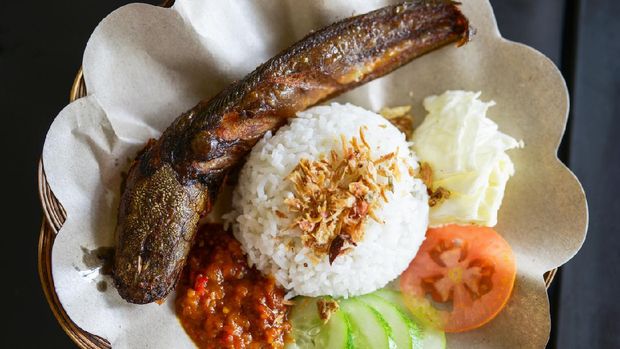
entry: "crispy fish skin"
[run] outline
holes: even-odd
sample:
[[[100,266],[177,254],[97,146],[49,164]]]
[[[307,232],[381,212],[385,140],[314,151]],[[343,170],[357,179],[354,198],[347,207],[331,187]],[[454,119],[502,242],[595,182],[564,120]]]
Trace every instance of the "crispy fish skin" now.
[[[134,162],[129,172],[119,208],[113,277],[119,294],[128,302],[142,304],[164,299],[175,285],[195,236],[199,218],[210,211],[229,169],[240,162],[258,140],[268,131],[275,131],[298,112],[390,72],[415,58],[452,42],[463,44],[468,40],[469,24],[454,2],[446,0],[421,0],[387,7],[362,15],[346,19],[314,32],[268,61],[240,81],[234,83],[211,99],[203,101],[176,119],[157,141],[151,141]]]

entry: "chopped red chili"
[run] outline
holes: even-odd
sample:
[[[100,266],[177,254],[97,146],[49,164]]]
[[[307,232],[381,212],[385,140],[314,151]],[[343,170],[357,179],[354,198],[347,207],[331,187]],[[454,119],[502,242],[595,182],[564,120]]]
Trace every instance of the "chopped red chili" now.
[[[195,281],[194,286],[195,291],[201,295],[206,291],[207,281],[208,283],[208,277],[204,276],[200,274],[196,277]]]

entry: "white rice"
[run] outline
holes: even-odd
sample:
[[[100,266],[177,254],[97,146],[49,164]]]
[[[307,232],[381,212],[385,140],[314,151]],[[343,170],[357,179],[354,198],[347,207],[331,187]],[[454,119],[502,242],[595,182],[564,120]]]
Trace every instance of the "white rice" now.
[[[424,183],[408,174],[408,166],[418,169],[417,160],[410,150],[404,135],[381,116],[351,104],[333,104],[329,106],[319,106],[300,113],[274,135],[268,134],[254,147],[240,175],[238,184],[233,195],[233,212],[227,215],[228,222],[232,224],[234,233],[248,255],[249,262],[265,273],[273,275],[278,283],[288,290],[288,298],[297,295],[315,296],[326,295],[346,297],[368,293],[384,286],[402,273],[416,253],[424,238],[428,222],[428,199]],[[388,201],[374,211],[384,224],[366,219],[364,240],[350,252],[340,256],[330,266],[327,255],[315,264],[309,256],[312,252],[302,245],[298,228],[291,228],[292,217],[281,218],[276,215],[276,210],[288,212],[284,199],[292,195],[292,185],[286,178],[302,158],[318,160],[322,154],[328,154],[333,149],[341,153],[341,134],[348,139],[359,136],[359,129],[366,125],[365,138],[372,148],[373,159],[391,152],[397,152],[401,176],[400,181],[394,181],[394,192],[388,192]]]

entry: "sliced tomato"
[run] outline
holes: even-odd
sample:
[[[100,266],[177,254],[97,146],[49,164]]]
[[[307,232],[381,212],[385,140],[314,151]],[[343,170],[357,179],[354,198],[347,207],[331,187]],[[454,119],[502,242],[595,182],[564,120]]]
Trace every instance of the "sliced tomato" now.
[[[411,311],[427,324],[447,332],[460,332],[470,330],[481,326],[493,319],[505,306],[512,291],[516,275],[516,264],[512,250],[506,241],[493,229],[486,227],[449,225],[440,228],[428,229],[426,238],[419,251],[401,278],[401,287],[407,304]]]

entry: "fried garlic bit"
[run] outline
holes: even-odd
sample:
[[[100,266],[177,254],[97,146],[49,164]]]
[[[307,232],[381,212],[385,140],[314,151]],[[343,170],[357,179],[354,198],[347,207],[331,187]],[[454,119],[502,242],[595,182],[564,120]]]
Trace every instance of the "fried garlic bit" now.
[[[322,298],[317,301],[317,308],[319,317],[325,325],[329,320],[332,314],[339,310],[339,304],[335,300],[331,299]]]
[[[433,188],[433,181],[432,179],[433,175],[433,171],[430,165],[423,161],[420,165],[419,177],[427,187],[427,192],[429,196],[429,206],[433,207],[442,202],[450,197],[450,192],[446,189],[442,187]]]
[[[302,243],[313,251],[315,257],[319,258],[328,253],[330,264],[340,255],[355,247],[363,239],[364,233],[363,225],[368,217],[380,222],[374,211],[379,205],[381,200],[387,202],[386,191],[393,191],[393,182],[400,179],[396,153],[392,152],[375,159],[371,155],[371,148],[364,137],[364,129],[360,128],[359,137],[354,137],[347,141],[345,137],[341,136],[341,154],[332,150],[328,156],[322,156],[317,162],[303,158],[287,178],[293,183],[293,196],[284,201],[295,218],[292,227],[298,227],[302,233],[301,237]]]
[[[411,106],[399,106],[395,107],[383,107],[378,113],[389,121],[401,131],[408,138],[412,135],[413,129],[413,117],[410,113],[411,109]]]

